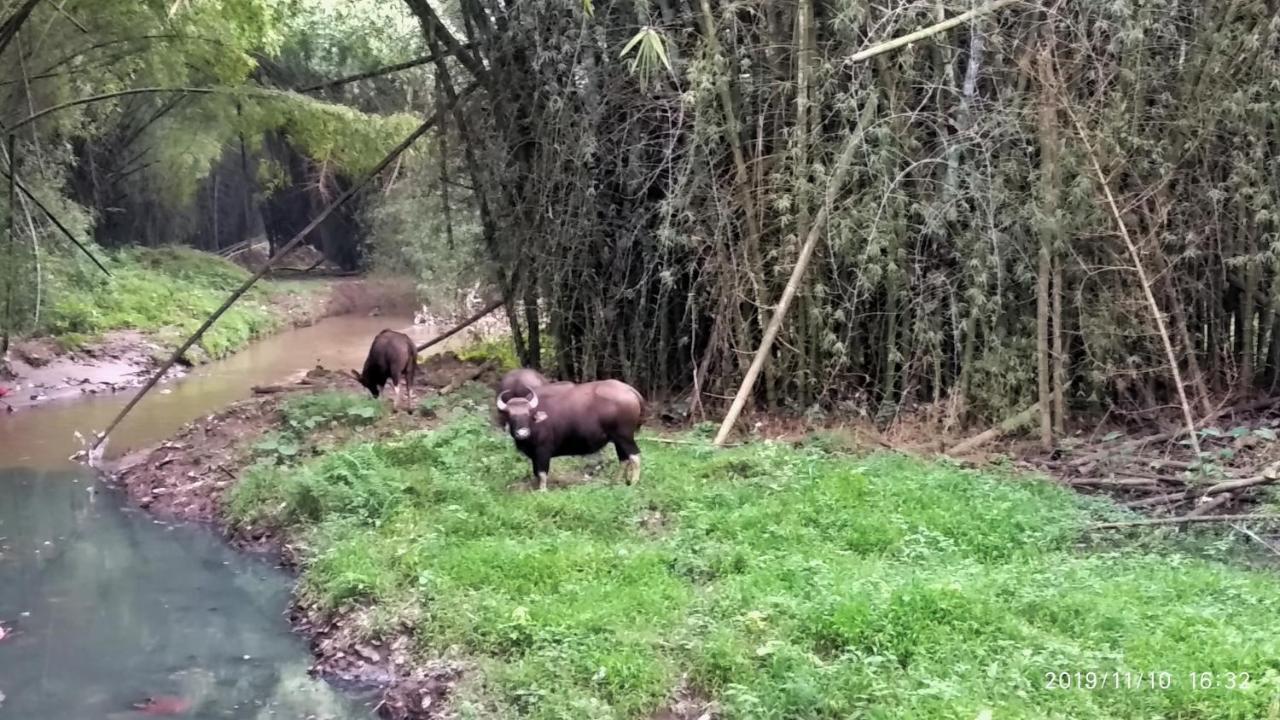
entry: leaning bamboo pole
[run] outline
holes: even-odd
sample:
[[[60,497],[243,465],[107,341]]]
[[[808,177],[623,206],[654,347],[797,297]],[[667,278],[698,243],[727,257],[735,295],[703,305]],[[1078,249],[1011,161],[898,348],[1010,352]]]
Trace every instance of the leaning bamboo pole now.
[[[825,200],[813,222],[787,284],[766,329],[760,345],[729,410],[714,440],[714,446],[722,446],[742,409],[767,359],[769,351],[779,332],[789,307],[796,294],[811,257],[824,230],[838,191],[844,180],[857,149],[862,146],[862,140],[875,115],[877,104],[876,96],[872,95],[867,101],[859,118],[857,129],[850,137],[835,167],[826,191]]]

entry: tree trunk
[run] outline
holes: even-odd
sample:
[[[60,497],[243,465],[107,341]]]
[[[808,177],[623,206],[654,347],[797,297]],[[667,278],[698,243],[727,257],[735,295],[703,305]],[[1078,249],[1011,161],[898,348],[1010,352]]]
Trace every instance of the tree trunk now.
[[[541,371],[541,326],[539,318],[538,295],[536,282],[531,273],[526,273],[525,281],[524,298],[525,324],[527,335],[527,357],[522,358],[526,367]]]
[[[721,73],[716,75],[716,87],[725,123],[724,135],[733,159],[736,181],[736,193],[743,207],[742,213],[747,230],[745,253],[748,266],[747,277],[753,288],[753,295],[759,319],[759,326],[762,330],[769,321],[764,264],[761,254],[761,230],[757,223],[755,205],[751,190],[750,175],[742,147],[741,130],[737,114],[734,108],[732,90],[727,77]],[[727,65],[732,65],[732,59],[722,55],[709,0],[699,0],[704,36],[713,57],[723,57]]]
[[[1060,325],[1061,317],[1060,286],[1052,287],[1059,232],[1059,150],[1057,107],[1050,72],[1051,52],[1047,38],[1039,54],[1040,76],[1039,120],[1040,170],[1041,176],[1040,207],[1041,223],[1039,243],[1036,302],[1038,403],[1040,418],[1040,441],[1045,450],[1053,448],[1055,425],[1063,423],[1060,417],[1055,424],[1054,411],[1059,403],[1060,388],[1053,381],[1060,373],[1051,371],[1051,356],[1061,353]],[[1050,315],[1055,315],[1053,349],[1050,345]]]
[[[811,114],[810,82],[814,25],[812,0],[799,0],[795,17],[794,45],[798,49],[796,71],[796,165],[801,183],[797,193],[796,238],[807,238],[811,221],[806,185],[809,174],[809,149],[811,138],[810,118]],[[811,360],[817,356],[818,348],[812,340],[814,322],[807,293],[802,293],[800,299],[798,331],[796,336],[800,372],[795,373],[800,385],[799,391],[801,409],[810,406],[810,386],[815,377],[812,371],[817,363]]]
[[[1239,309],[1237,334],[1240,341],[1240,352],[1239,356],[1240,372],[1237,382],[1236,392],[1240,395],[1246,395],[1254,384],[1254,361],[1256,354],[1256,290],[1258,283],[1258,264],[1250,257],[1241,274],[1244,285]],[[1248,256],[1252,256],[1256,250],[1256,241],[1252,219],[1245,219],[1248,228],[1244,231],[1247,241],[1244,253]],[[1244,219],[1250,212],[1242,201],[1241,215]]]
[[[1065,426],[1066,410],[1065,406],[1066,384],[1066,355],[1064,347],[1063,308],[1064,281],[1063,262],[1061,255],[1055,254],[1053,259],[1052,318],[1053,386],[1053,402],[1054,432],[1060,437],[1065,435]]]

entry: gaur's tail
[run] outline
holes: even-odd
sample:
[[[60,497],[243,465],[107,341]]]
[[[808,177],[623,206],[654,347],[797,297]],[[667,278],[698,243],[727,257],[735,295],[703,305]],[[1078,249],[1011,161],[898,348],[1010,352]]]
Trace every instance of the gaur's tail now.
[[[639,422],[642,424],[649,419],[649,405],[643,395],[637,390],[635,388],[628,385],[638,400],[640,405],[640,413]]]

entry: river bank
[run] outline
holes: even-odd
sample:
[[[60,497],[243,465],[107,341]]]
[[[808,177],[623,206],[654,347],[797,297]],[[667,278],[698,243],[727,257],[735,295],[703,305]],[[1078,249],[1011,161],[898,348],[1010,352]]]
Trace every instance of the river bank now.
[[[1250,554],[1249,540],[1220,533],[1099,535],[1090,526],[1136,514],[1035,477],[884,453],[846,452],[834,435],[816,433],[713,451],[703,427],[641,438],[646,470],[631,489],[604,481],[613,460],[556,460],[550,493],[528,493],[526,464],[488,421],[493,364],[445,355],[427,361],[417,413],[388,413],[338,372],[315,370],[299,383],[191,423],[169,442],[123,461],[114,475],[134,501],[156,514],[212,523],[238,548],[276,554],[299,574],[291,618],[316,655],[314,671],[337,681],[383,685],[382,714],[390,718],[607,716],[624,718],[823,717],[875,712],[884,717],[1124,717],[1197,713],[1220,717],[1260,717],[1275,699],[1280,651],[1280,577],[1238,562]],[[1178,684],[1161,693],[1061,693],[1043,680],[1064,667],[1163,667]],[[1248,692],[1198,691],[1186,678],[1204,668],[1251,675]]]

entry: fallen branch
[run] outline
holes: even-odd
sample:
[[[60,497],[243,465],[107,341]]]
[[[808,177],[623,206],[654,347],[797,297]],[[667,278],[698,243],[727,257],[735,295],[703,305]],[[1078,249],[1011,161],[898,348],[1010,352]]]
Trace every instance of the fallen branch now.
[[[292,385],[268,385],[264,386],[256,385],[252,387],[252,392],[257,395],[263,395],[313,389],[317,386],[313,383],[305,382]]]
[[[1247,528],[1239,525],[1232,525],[1233,529],[1249,537],[1276,555],[1280,555],[1280,548],[1278,548]]]
[[[1136,500],[1125,503],[1125,507],[1137,508],[1169,503],[1173,503],[1230,492],[1238,491],[1253,487],[1276,482],[1277,478],[1273,476],[1262,475],[1222,482],[1209,487],[1199,492],[1195,489],[1191,489],[1174,493]]]
[[[1197,506],[1186,514],[1184,517],[1191,518],[1207,515],[1219,507],[1231,501],[1237,497],[1237,493],[1223,493]]]
[[[945,455],[960,455],[973,450],[982,445],[1015,430],[1029,422],[1039,410],[1041,404],[1037,402],[1017,414],[1005,420],[998,425],[966,440],[962,441],[946,451]]]
[[[1153,434],[1111,445],[1070,461],[1071,467],[1079,467],[1114,454],[1153,443],[1178,440],[1189,432],[1185,426],[1176,430]],[[1280,396],[1261,399],[1239,405],[1225,407],[1202,418],[1196,425],[1200,426],[1234,413],[1258,412],[1280,404]]]
[[[1235,514],[1231,515],[1201,516],[1181,516],[1169,518],[1159,518],[1134,521],[1095,524],[1088,527],[1088,531],[1162,525],[1170,525],[1205,522],[1235,522],[1239,521],[1280,522],[1280,515],[1272,514]]]
[[[216,251],[217,255],[224,258],[230,258],[251,247],[255,242],[247,239],[239,242],[231,244]]]
[[[492,302],[484,308],[446,332],[431,339],[416,347],[416,352],[420,353],[429,348],[439,343],[460,332],[505,304],[505,300],[501,298]]]
[[[995,0],[995,1],[922,29],[879,44],[850,56],[847,62],[851,63],[860,61],[926,38],[957,26],[975,18],[995,11],[1018,0]]]
[[[1069,481],[1068,484],[1073,487],[1115,487],[1119,488],[1146,487],[1159,487],[1161,480],[1148,478],[1117,478],[1113,479],[1103,478],[1077,478]]]
[[[432,128],[450,108],[442,108],[425,121],[412,133],[393,149],[371,170],[360,180],[345,191],[318,214],[258,270],[240,285],[214,313],[210,315],[182,345],[173,352],[165,363],[159,367],[149,380],[117,415],[90,448],[89,456],[92,461],[94,451],[105,442],[110,433],[155,385],[160,379],[215,322],[229,308],[278,261],[298,245],[335,210],[344,204],[418,139]],[[459,101],[478,86],[474,85],[458,96]]]

